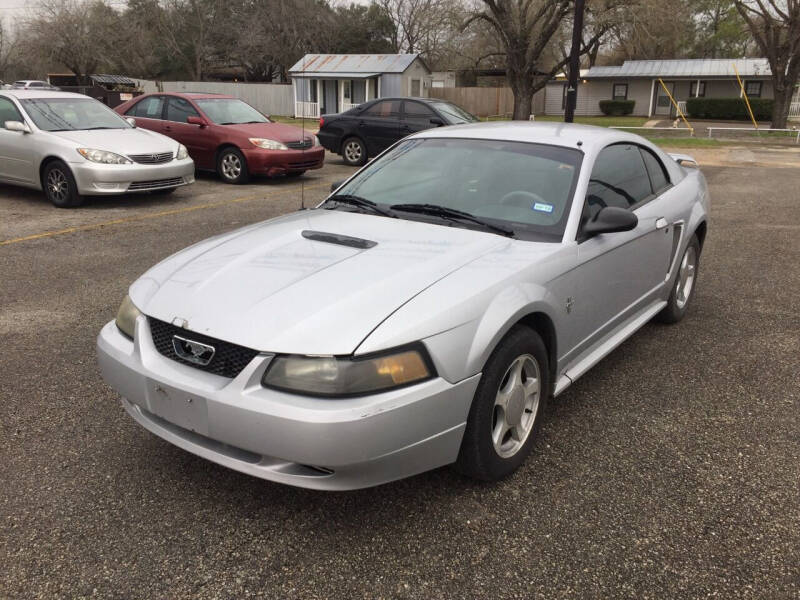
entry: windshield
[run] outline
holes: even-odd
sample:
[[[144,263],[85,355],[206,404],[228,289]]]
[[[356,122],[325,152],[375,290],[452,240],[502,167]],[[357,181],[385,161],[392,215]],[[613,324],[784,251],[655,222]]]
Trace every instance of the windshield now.
[[[102,103],[90,98],[46,98],[24,99],[20,103],[39,129],[47,131],[66,131],[100,129],[126,129],[131,128],[130,124]]]
[[[441,114],[445,116],[451,124],[456,124],[478,122],[479,119],[456,105],[446,102],[438,102],[433,104],[434,108]]]
[[[349,182],[337,190],[336,194],[356,196],[386,208],[399,204],[437,205],[462,211],[496,225],[512,229],[518,238],[548,241],[560,241],[564,231],[583,154],[579,150],[532,143],[486,140],[439,138],[422,138],[402,141],[384,155],[370,164]],[[397,217],[431,220],[431,216],[397,211]]]
[[[194,101],[211,121],[217,124],[269,123],[270,120],[253,107],[238,99],[212,98],[214,99],[198,99]]]

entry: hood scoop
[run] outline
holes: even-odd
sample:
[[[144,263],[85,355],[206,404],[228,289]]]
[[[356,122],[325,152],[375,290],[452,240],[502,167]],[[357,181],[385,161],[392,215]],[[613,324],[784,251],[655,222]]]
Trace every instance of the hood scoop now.
[[[310,240],[344,246],[363,250],[371,248],[377,245],[377,242],[360,238],[333,233],[309,230],[303,230],[301,233],[302,237]]]

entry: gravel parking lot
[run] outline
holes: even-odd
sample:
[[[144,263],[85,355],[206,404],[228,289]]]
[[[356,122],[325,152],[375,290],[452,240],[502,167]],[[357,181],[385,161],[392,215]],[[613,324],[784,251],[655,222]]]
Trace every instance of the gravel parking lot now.
[[[378,488],[346,493],[320,493],[268,483],[219,467],[163,442],[132,422],[99,376],[95,363],[95,335],[112,318],[131,281],[160,259],[198,240],[299,208],[300,180],[259,180],[242,187],[226,186],[210,175],[168,197],[134,196],[93,201],[79,210],[54,210],[39,193],[0,185],[0,598],[550,598],[573,597],[686,598],[800,598],[800,174],[798,154],[766,153],[753,157],[688,150],[702,157],[712,193],[712,220],[701,266],[698,292],[687,318],[677,326],[648,325],[549,406],[542,432],[527,463],[513,477],[494,485],[474,483],[444,469]],[[330,154],[325,168],[303,177],[306,205],[322,199],[332,183],[352,171]]]

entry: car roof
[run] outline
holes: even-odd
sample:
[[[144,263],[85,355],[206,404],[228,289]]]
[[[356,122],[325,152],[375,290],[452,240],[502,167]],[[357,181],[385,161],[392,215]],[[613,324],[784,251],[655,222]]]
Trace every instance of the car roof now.
[[[461,138],[515,141],[545,144],[579,149],[585,152],[598,151],[609,144],[617,142],[632,142],[651,146],[644,138],[624,131],[602,127],[559,122],[498,121],[449,126],[444,128],[435,128],[426,130],[413,135],[416,138]]]
[[[62,98],[76,98],[91,99],[90,97],[82,94],[42,89],[12,89],[8,90],[2,90],[2,94],[16,98],[20,100],[27,99]]]
[[[146,94],[143,96],[162,95],[169,95],[186,98],[187,99],[203,99],[207,98],[226,99],[236,99],[235,96],[225,94],[209,92],[191,92],[169,91],[165,91],[163,92],[155,92]]]

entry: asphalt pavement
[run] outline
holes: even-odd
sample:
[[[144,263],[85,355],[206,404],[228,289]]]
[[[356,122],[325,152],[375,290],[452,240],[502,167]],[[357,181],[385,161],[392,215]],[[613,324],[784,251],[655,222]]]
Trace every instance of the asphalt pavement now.
[[[114,392],[100,379],[95,361],[95,337],[102,325],[112,318],[130,283],[155,262],[196,241],[299,208],[301,180],[258,180],[245,187],[226,186],[210,175],[168,197],[135,196],[93,201],[78,210],[55,210],[37,193],[0,185],[0,598],[549,598],[800,598],[800,161],[719,162],[705,168],[712,195],[712,215],[694,302],[686,319],[676,326],[647,325],[547,407],[542,431],[526,464],[510,478],[494,485],[466,480],[446,468],[373,489],[342,493],[307,491],[255,479],[204,461],[151,435],[126,416]],[[325,169],[303,176],[305,204],[323,198],[332,182],[352,171],[330,155]]]

